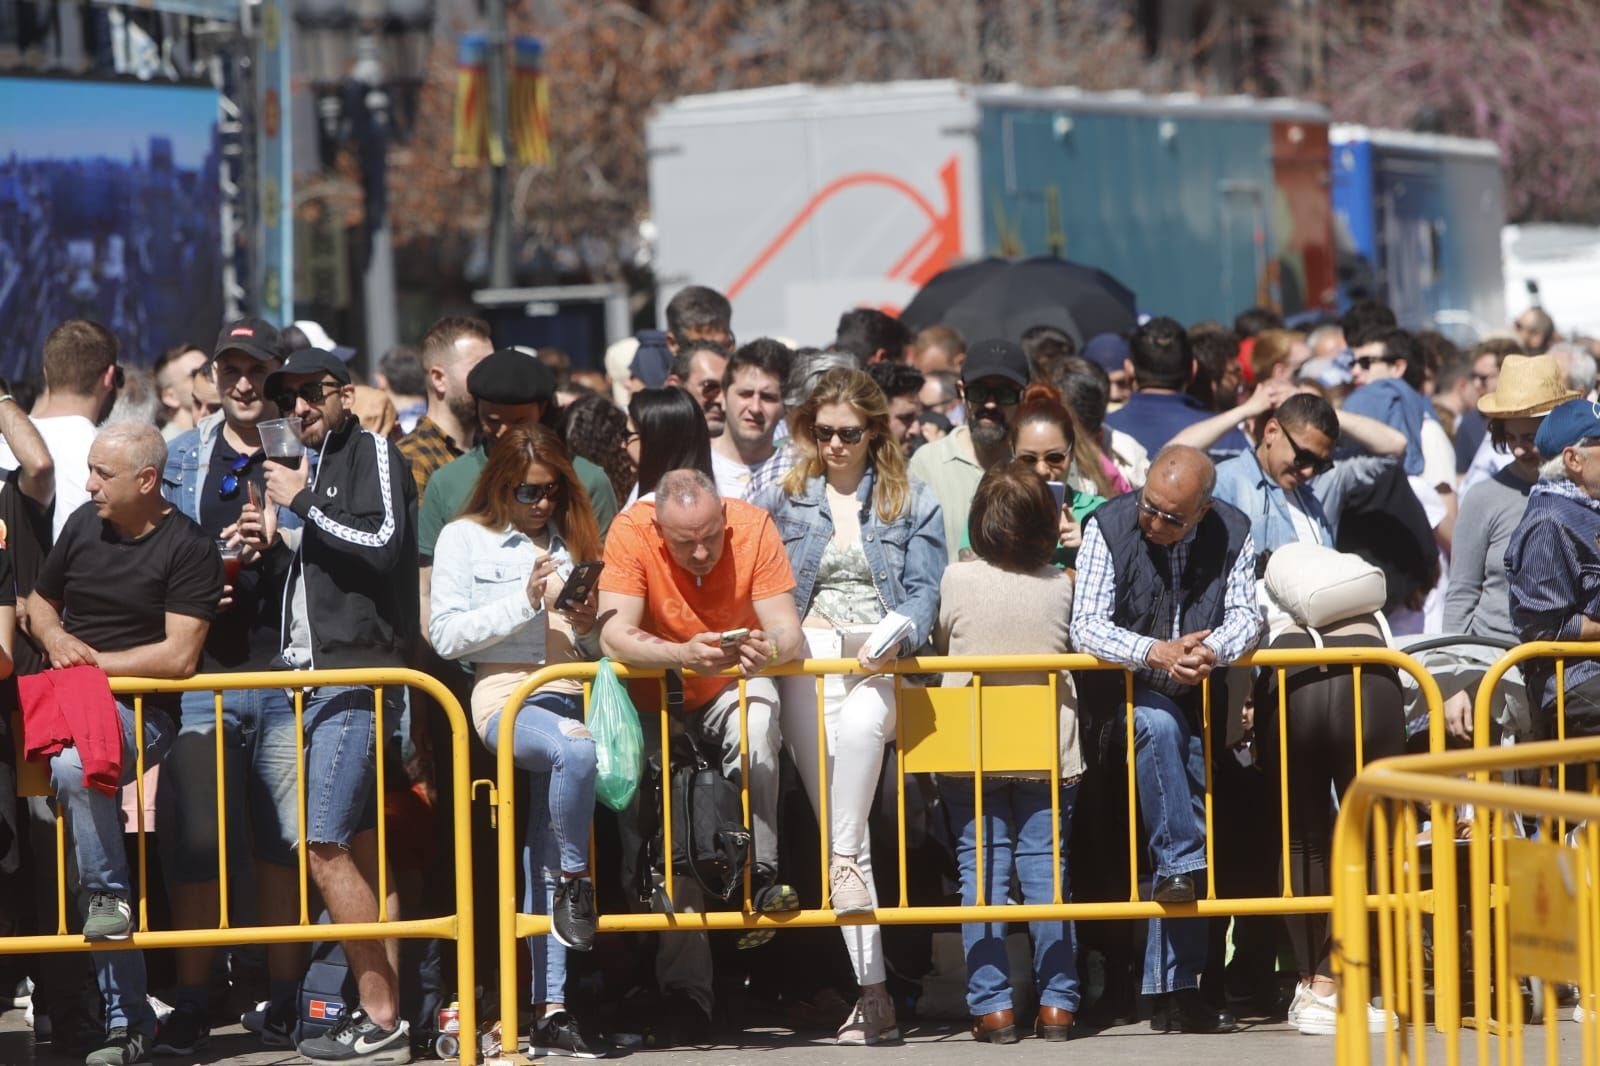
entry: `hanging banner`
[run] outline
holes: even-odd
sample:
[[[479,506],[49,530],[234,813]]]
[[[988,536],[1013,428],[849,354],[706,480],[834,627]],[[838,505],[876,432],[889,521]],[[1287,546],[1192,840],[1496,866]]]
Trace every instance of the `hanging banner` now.
[[[543,41],[533,37],[517,37],[514,42],[515,58],[511,83],[510,134],[516,160],[521,164],[544,166],[550,162],[548,89],[543,67]]]
[[[260,0],[255,112],[258,168],[258,203],[257,310],[261,317],[281,328],[294,321],[294,246],[292,155],[290,136],[290,27],[288,0]]]
[[[488,159],[488,87],[487,46],[484,34],[462,34],[458,41],[458,69],[455,110],[453,164],[458,167],[480,167]]]

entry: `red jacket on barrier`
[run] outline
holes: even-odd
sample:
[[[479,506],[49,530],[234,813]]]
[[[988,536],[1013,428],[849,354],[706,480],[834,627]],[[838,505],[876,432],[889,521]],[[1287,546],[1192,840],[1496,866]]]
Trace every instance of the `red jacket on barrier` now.
[[[70,746],[77,747],[86,785],[109,796],[116,795],[121,785],[123,750],[121,719],[105,673],[94,666],[79,666],[24,676],[17,680],[22,714],[25,759],[42,762]]]

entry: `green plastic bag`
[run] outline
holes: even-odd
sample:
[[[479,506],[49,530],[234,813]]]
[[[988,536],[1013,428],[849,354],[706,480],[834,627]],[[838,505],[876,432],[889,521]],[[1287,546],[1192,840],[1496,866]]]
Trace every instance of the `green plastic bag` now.
[[[597,769],[596,792],[598,800],[613,810],[621,811],[630,804],[638,788],[641,776],[643,739],[639,719],[631,700],[607,658],[601,658],[592,688],[587,725],[596,745]]]

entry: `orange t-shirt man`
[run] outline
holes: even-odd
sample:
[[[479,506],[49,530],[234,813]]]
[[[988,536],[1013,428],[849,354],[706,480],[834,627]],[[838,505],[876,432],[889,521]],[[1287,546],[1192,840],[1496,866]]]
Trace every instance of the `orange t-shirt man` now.
[[[645,600],[640,628],[664,640],[681,644],[701,633],[761,627],[753,602],[792,591],[796,585],[782,541],[767,511],[736,499],[724,499],[725,521],[722,556],[710,573],[700,578],[676,564],[655,522],[655,502],[642,500],[615,517],[607,535],[599,590]],[[708,705],[735,680],[727,677],[703,677],[689,673],[684,676],[684,710],[694,712]],[[639,705],[649,707],[660,697],[656,681],[647,683],[656,695]]]

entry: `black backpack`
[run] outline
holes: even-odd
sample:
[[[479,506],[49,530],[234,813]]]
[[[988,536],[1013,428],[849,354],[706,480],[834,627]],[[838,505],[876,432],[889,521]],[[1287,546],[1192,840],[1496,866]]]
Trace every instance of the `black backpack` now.
[[[672,738],[670,770],[673,867],[675,875],[691,877],[710,897],[727,902],[740,887],[752,848],[752,834],[744,823],[740,784],[724,776],[717,762],[709,760],[690,736],[682,735]],[[649,862],[640,865],[643,879],[664,868],[661,824],[662,787],[661,754],[655,751],[646,759],[651,788],[641,791],[640,817],[649,828],[642,836],[648,843]]]

